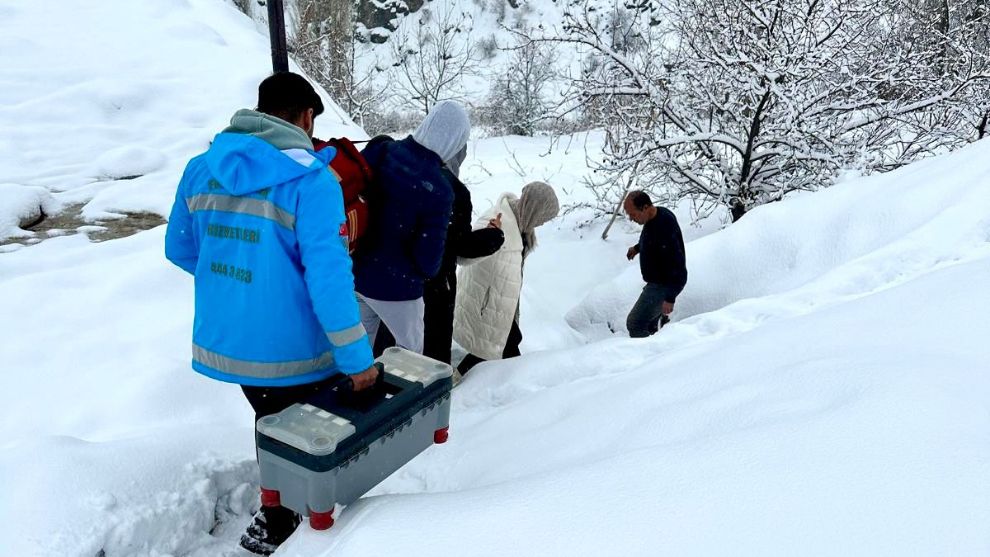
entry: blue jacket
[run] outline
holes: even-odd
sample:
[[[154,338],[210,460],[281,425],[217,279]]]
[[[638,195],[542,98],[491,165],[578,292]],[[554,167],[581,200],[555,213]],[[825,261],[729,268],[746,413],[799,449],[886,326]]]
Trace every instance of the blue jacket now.
[[[339,185],[326,168],[334,150],[329,148],[317,153],[298,148],[281,151],[267,141],[246,133],[220,133],[207,152],[190,160],[180,183],[167,228],[165,250],[168,259],[195,276],[195,318],[193,328],[193,370],[223,381],[255,386],[288,386],[318,381],[338,372],[356,374],[373,365],[371,348],[359,318],[348,251],[342,195]]]
[[[409,138],[397,141],[375,139],[362,153],[375,173],[375,183],[369,195],[370,216],[368,229],[355,256],[355,282],[358,293],[373,299],[391,301],[415,300],[423,296],[424,282],[438,273],[442,260],[447,229],[453,205],[453,188],[441,173],[442,163],[438,155]]]

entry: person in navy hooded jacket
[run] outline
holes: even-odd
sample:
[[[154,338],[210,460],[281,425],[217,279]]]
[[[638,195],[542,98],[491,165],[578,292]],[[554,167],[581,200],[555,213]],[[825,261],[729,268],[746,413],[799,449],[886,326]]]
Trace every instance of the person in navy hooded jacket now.
[[[313,120],[325,109],[318,95],[303,77],[288,72],[271,75],[259,85],[258,110],[240,110],[233,116],[230,126],[215,137],[208,151],[190,160],[178,187],[165,238],[165,257],[195,277],[195,315],[193,327],[192,366],[199,374],[240,385],[258,417],[278,412],[328,386],[327,378],[340,372],[350,375],[356,391],[372,386],[377,375],[367,334],[360,321],[347,243],[343,201],[340,186],[326,167],[334,149],[312,151]],[[300,518],[284,507],[263,507],[240,542],[245,548],[260,554],[270,554],[295,530]]]
[[[380,325],[384,321],[398,346],[422,354],[424,345],[424,284],[440,271],[454,198],[453,186],[442,171],[443,165],[466,147],[470,131],[470,123],[464,108],[455,101],[438,102],[412,135],[397,141],[384,138],[373,139],[362,153],[375,173],[375,183],[369,196],[370,217],[368,229],[354,257],[354,270],[362,321],[373,341]]]

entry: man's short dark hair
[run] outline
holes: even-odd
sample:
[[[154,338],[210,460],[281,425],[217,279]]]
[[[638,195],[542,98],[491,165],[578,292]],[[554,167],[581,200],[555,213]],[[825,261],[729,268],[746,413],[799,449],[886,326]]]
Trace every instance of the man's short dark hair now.
[[[278,117],[291,122],[297,121],[302,114],[308,109],[314,109],[314,117],[319,115],[325,110],[322,101],[310,83],[300,75],[290,72],[278,72],[263,80],[259,86],[257,110],[266,114]]]
[[[628,196],[634,207],[638,210],[643,210],[653,205],[652,201],[648,194],[641,190],[635,190],[637,191],[630,192]]]

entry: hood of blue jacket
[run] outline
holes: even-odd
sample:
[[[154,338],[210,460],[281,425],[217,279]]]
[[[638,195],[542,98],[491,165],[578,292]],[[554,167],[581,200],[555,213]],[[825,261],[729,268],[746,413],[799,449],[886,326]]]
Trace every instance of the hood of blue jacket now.
[[[232,132],[224,132],[217,135],[205,156],[208,168],[224,189],[235,195],[243,195],[255,192],[294,180],[306,174],[324,169],[336,151],[329,148],[317,152],[301,149],[280,150],[270,143],[251,134]]]

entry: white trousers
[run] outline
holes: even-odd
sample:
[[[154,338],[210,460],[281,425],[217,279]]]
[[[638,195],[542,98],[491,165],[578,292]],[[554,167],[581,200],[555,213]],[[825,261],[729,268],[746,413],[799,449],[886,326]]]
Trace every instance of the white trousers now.
[[[398,346],[417,353],[423,353],[424,337],[424,315],[425,307],[423,298],[406,301],[385,301],[372,299],[357,294],[361,320],[370,340],[374,344],[380,323],[384,322],[394,337]]]

